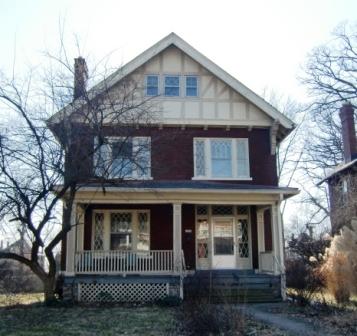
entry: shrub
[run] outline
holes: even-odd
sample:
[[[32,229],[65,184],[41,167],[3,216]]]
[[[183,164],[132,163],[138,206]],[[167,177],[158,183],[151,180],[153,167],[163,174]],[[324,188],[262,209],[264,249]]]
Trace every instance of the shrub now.
[[[308,264],[301,258],[297,258],[295,259],[287,259],[285,264],[286,268],[286,281],[287,287],[294,289],[294,292],[290,293],[289,294],[298,305],[304,306],[310,304],[313,297],[316,293],[321,291],[324,285],[323,273],[321,272],[319,267],[314,267]]]
[[[349,272],[350,272],[345,254],[340,252],[336,252],[333,254],[329,254],[325,264],[322,268],[326,278],[326,283],[327,287],[330,292],[334,297],[337,303],[345,303],[349,301],[350,297],[350,281]]]
[[[201,335],[199,336],[211,335],[240,336],[245,334],[245,318],[243,313],[233,305],[220,305],[208,304],[207,302],[197,301],[193,301],[184,303],[180,311],[179,321],[181,321],[181,329],[179,334],[182,334],[192,336]]]
[[[357,220],[353,220],[350,227],[345,226],[342,228],[339,235],[335,235],[331,243],[331,247],[326,252],[324,257],[325,261],[322,269],[325,275],[327,288],[334,296],[337,303],[345,303],[349,301],[351,292],[357,292]]]

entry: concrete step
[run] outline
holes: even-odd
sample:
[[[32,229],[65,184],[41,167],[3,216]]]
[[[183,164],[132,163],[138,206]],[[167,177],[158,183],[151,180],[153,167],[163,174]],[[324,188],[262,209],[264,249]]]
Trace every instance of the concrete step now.
[[[256,274],[253,272],[245,272],[233,270],[217,271],[200,271],[186,277],[184,281],[184,290],[186,298],[205,298],[209,297],[218,302],[274,302],[281,301],[281,289],[280,276],[276,276],[265,274]]]

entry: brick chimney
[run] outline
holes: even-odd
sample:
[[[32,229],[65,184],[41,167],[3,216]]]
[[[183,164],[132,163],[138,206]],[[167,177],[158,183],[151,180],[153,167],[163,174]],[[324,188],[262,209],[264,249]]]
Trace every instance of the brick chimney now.
[[[73,98],[76,99],[84,95],[86,91],[87,82],[88,78],[88,70],[85,59],[81,57],[79,57],[74,59],[74,91]]]
[[[355,127],[354,118],[354,109],[351,103],[347,102],[346,101],[340,109],[339,115],[341,120],[344,155],[345,163],[349,162],[357,157],[357,144]]]

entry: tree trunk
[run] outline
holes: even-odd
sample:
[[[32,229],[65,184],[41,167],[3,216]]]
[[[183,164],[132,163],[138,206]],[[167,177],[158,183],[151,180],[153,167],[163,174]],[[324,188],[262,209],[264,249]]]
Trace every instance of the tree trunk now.
[[[51,278],[49,277],[43,281],[44,287],[44,297],[45,303],[46,305],[50,305],[52,303],[56,300],[55,293],[55,288],[56,282],[55,278]]]

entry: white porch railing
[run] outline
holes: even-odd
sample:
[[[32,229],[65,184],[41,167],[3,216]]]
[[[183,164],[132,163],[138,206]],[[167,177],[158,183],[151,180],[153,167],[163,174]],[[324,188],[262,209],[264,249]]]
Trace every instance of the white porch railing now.
[[[174,258],[172,250],[130,251],[117,250],[109,251],[89,251],[80,251],[75,253],[75,272],[81,274],[170,274],[175,272]]]

